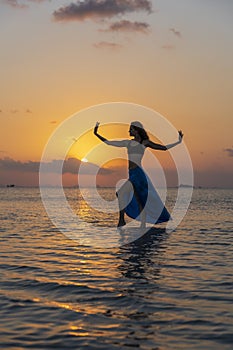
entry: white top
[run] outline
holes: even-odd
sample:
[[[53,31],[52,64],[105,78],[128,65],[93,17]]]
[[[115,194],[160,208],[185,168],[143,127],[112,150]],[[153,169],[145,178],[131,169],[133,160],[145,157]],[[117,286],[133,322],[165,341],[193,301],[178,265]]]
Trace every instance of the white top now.
[[[112,146],[119,147],[126,147],[127,149],[129,163],[133,163],[137,165],[137,166],[141,166],[141,161],[145,151],[145,146],[134,140],[118,140],[110,141],[106,140],[105,143]]]

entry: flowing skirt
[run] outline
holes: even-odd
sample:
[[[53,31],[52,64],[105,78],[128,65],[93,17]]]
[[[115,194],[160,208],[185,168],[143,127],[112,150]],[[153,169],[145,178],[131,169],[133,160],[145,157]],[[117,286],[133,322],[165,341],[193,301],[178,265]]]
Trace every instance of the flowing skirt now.
[[[142,208],[146,213],[146,222],[154,224],[168,221],[170,219],[170,215],[163,203],[149,178],[145,173],[139,166],[133,169],[129,169],[129,180],[133,187],[132,192],[125,194],[125,198],[127,205],[125,209],[126,214],[133,219],[140,220],[140,213]],[[139,201],[141,205],[141,209],[140,207]]]

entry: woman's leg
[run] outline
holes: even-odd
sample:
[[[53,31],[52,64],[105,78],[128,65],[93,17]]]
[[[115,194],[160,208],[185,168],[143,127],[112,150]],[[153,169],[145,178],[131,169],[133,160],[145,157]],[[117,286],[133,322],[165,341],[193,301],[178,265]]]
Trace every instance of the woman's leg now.
[[[126,199],[127,198],[126,194],[131,192],[134,191],[134,194],[139,206],[141,218],[141,228],[145,228],[146,226],[146,213],[140,200],[140,198],[138,194],[129,180],[127,180],[123,185],[117,192],[116,194],[118,198],[119,212],[119,218],[118,225],[116,226],[120,227],[124,226],[126,223],[124,218],[125,212],[125,207],[127,206]]]
[[[123,185],[116,193],[117,197],[118,197],[119,213],[119,218],[118,225],[116,226],[120,227],[124,226],[126,224],[124,216],[125,214],[125,207],[126,207],[128,203],[126,203],[126,194],[131,192],[133,191],[133,187],[130,181],[128,179]]]

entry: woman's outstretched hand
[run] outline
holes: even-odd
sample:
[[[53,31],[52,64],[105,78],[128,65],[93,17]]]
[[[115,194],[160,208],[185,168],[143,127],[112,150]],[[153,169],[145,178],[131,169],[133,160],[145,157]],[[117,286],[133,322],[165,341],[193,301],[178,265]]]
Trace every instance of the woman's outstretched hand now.
[[[181,130],[178,131],[179,137],[179,142],[181,143],[183,138],[183,134]]]
[[[98,130],[99,124],[101,123],[97,122],[96,123],[96,124],[94,128],[94,134],[96,135]]]

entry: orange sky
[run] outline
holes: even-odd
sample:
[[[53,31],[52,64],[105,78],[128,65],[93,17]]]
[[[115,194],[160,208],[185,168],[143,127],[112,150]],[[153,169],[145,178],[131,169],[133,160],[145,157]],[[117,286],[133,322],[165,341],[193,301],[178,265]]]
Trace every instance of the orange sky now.
[[[37,173],[28,170],[28,162],[39,162],[47,140],[58,125],[72,115],[83,109],[97,104],[121,101],[130,102],[151,108],[165,116],[177,129],[182,129],[185,135],[184,140],[190,152],[194,167],[196,186],[232,187],[233,159],[232,131],[233,127],[233,103],[232,99],[233,83],[233,49],[232,44],[233,26],[232,19],[233,3],[227,0],[219,1],[204,1],[168,0],[144,1],[145,6],[134,5],[130,6],[128,12],[118,6],[106,13],[104,5],[96,12],[90,11],[89,2],[84,0],[85,16],[81,15],[78,5],[72,18],[68,16],[70,1],[45,1],[21,0],[13,2],[5,0],[1,5],[0,38],[1,42],[0,127],[0,184],[11,182],[22,185],[31,185],[37,183]],[[72,156],[82,157],[80,149],[72,152]],[[96,142],[90,135],[88,144]],[[63,6],[63,12],[57,10]]]

